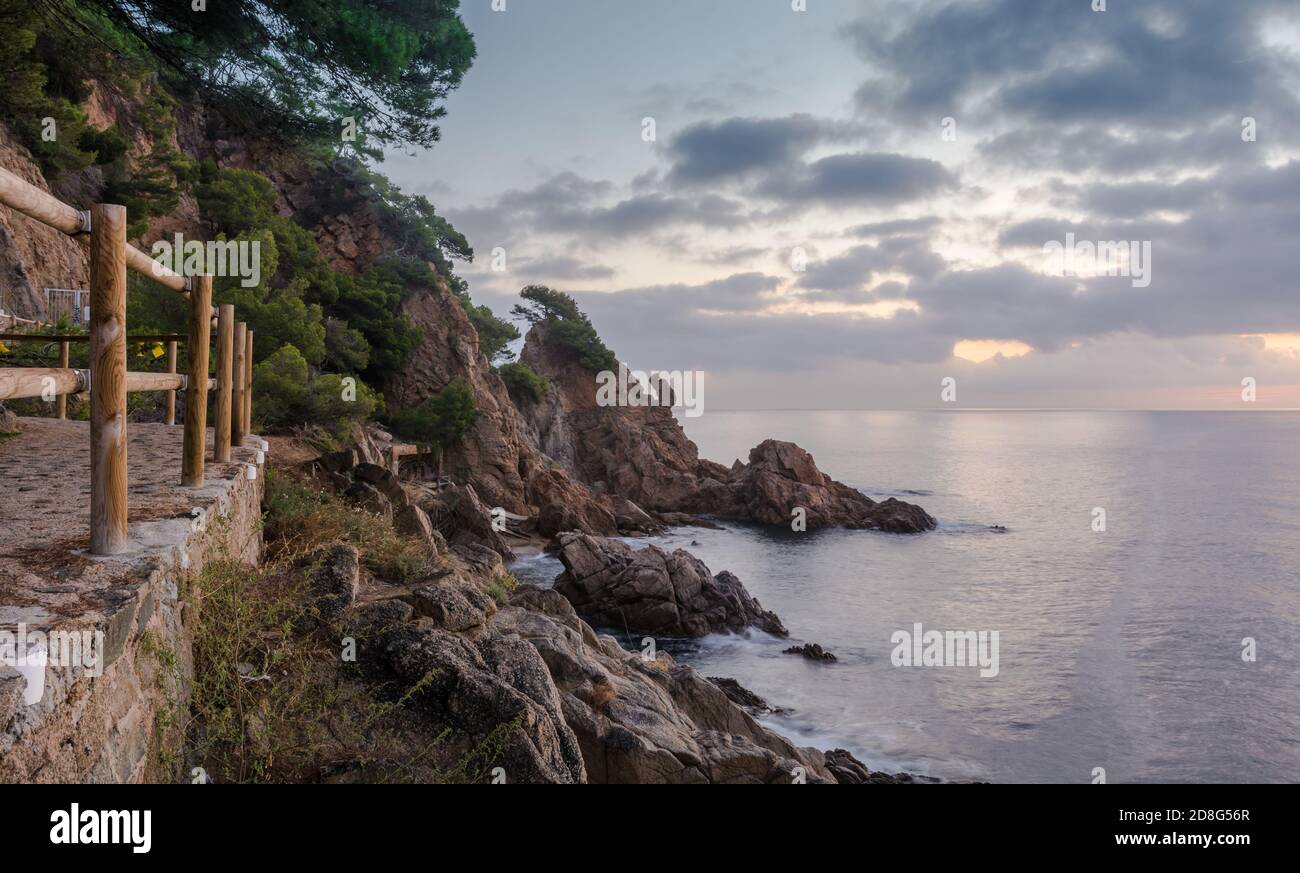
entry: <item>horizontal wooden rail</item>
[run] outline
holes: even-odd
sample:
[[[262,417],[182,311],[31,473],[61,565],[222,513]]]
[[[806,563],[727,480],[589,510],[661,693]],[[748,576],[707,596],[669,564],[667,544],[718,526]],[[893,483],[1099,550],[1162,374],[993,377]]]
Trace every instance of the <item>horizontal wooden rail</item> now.
[[[2,368],[0,372],[0,400],[53,397],[83,393],[89,389],[89,371],[72,368]],[[188,376],[183,374],[142,372],[126,372],[125,384],[127,393],[142,393],[183,390],[187,387]],[[207,381],[209,388],[216,388],[216,380],[210,377]]]
[[[205,482],[205,443],[209,390],[218,389],[214,460],[228,461],[233,437],[243,437],[252,413],[253,331],[247,331],[230,347],[233,307],[226,305],[219,325],[217,308],[212,307],[212,276],[205,274],[186,279],[126,241],[127,209],[122,205],[98,204],[82,212],[0,167],[0,204],[76,239],[89,250],[89,330],[87,334],[19,334],[16,316],[4,340],[60,343],[59,368],[0,368],[0,399],[40,398],[57,403],[58,418],[66,417],[66,396],[89,391],[90,493],[90,554],[115,555],[128,548],[127,394],[133,392],[168,392],[166,423],[175,423],[177,389],[186,391],[181,480],[183,487],[202,487]],[[162,334],[129,336],[126,329],[127,270],[133,270],[184,296],[189,302],[188,333],[184,336]],[[127,342],[167,343],[168,373],[127,372]],[[69,368],[69,345],[74,342],[89,344],[89,370]],[[213,328],[218,328],[218,379],[208,375]],[[177,374],[177,345],[183,341],[187,349],[187,374]],[[237,404],[233,389],[243,388]]]
[[[89,342],[90,338],[88,334],[64,334],[50,335],[15,333],[0,333],[0,341],[25,341]],[[140,335],[130,335],[126,337],[127,342],[185,342],[189,338],[185,335],[171,334],[144,334]]]
[[[88,215],[63,202],[5,169],[0,168],[0,203],[68,235],[77,237],[89,232]],[[173,290],[187,295],[189,283],[185,277],[171,270],[128,243],[126,247],[126,263],[128,268],[148,277]]]

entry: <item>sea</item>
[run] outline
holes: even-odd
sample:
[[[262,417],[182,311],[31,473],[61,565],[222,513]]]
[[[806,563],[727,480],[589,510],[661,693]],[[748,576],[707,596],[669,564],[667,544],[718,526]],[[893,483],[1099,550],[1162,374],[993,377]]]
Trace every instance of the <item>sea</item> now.
[[[706,675],[734,678],[779,710],[761,720],[800,744],[849,750],[872,769],[909,772],[948,781],[1083,783],[1087,782],[1300,782],[1300,412],[1028,411],[710,411],[681,421],[703,456],[729,465],[767,437],[793,441],[811,452],[821,470],[877,499],[892,497],[919,504],[938,520],[937,530],[913,536],[837,529],[801,531],[724,522],[725,529],[684,528],[634,542],[688,549],[716,572],[731,570],[792,632],[788,641],[757,633],[656,642]],[[996,671],[945,657],[914,662],[900,644],[926,631],[983,633],[986,657],[996,649]],[[552,555],[523,558],[514,569],[525,583],[549,585],[563,568]],[[824,664],[782,652],[793,643],[817,642],[838,659]]]

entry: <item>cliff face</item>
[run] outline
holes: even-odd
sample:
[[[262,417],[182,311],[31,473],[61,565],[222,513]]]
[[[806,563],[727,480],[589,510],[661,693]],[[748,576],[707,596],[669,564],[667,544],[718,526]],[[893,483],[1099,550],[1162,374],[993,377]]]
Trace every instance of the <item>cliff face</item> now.
[[[570,355],[549,340],[546,324],[537,324],[529,331],[520,359],[549,380],[551,387],[543,402],[524,405],[525,417],[538,445],[572,475],[597,490],[621,495],[648,510],[678,512],[707,479],[725,478],[727,468],[699,458],[698,448],[686,435],[668,407],[602,407],[597,404],[595,376],[581,367]]]
[[[477,411],[475,420],[457,447],[446,455],[445,470],[455,478],[472,482],[484,502],[526,515],[525,486],[529,478],[546,465],[529,440],[521,420],[499,377],[493,372],[479,349],[478,337],[461,304],[444,287],[415,288],[404,304],[404,310],[420,328],[424,337],[405,369],[383,387],[389,405],[404,408],[418,405],[458,378],[466,380],[473,390]]]
[[[618,494],[653,512],[709,515],[770,525],[788,525],[800,509],[808,530],[829,525],[907,533],[932,529],[936,522],[920,507],[892,499],[879,503],[820,471],[810,454],[792,443],[768,440],[750,452],[748,465],[737,462],[731,469],[700,457],[696,445],[690,441],[668,406],[599,406],[595,376],[550,338],[545,323],[530,329],[521,359],[550,382],[551,390],[542,402],[526,405],[524,414],[536,441],[577,479],[599,492]]]
[[[25,318],[33,318],[44,312],[44,287],[88,288],[88,262],[83,248],[70,237],[0,205],[0,293],[0,303],[6,312]],[[42,173],[26,148],[17,143],[6,126],[0,123],[0,166],[39,188],[49,190]]]

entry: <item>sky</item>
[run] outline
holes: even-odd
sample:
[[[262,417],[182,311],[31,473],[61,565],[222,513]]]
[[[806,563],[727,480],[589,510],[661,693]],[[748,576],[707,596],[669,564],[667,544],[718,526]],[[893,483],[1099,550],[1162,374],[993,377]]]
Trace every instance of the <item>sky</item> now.
[[[1300,408],[1300,4],[1288,0],[828,0],[735,0],[507,0],[463,1],[460,13],[476,38],[478,60],[447,104],[441,142],[429,151],[393,151],[382,167],[405,191],[424,194],[469,238],[476,258],[457,266],[475,300],[504,315],[526,284],[544,283],[573,295],[620,358],[632,368],[702,372],[709,409],[1046,408]],[[1123,243],[1099,260],[1090,246]],[[944,401],[944,379],[954,379],[955,402]]]

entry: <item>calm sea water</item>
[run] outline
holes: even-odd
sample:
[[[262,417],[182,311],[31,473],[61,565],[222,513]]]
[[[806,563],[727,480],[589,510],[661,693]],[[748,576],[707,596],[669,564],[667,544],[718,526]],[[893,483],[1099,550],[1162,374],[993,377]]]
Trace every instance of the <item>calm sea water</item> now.
[[[839,656],[838,664],[822,665],[780,653],[790,643],[755,634],[664,645],[706,674],[732,677],[789,713],[767,719],[769,725],[803,743],[849,749],[875,769],[908,770],[948,779],[1089,783],[1095,767],[1105,768],[1107,781],[1300,781],[1300,413],[962,411],[958,412],[715,412],[683,422],[704,456],[728,464],[767,436],[795,441],[812,452],[822,470],[874,497],[894,496],[921,504],[941,522],[937,531],[913,536],[837,530],[798,533],[732,525],[725,531],[682,529],[656,542],[689,549],[716,571],[733,570],[765,607],[777,611],[797,641],[816,641]],[[919,621],[926,629],[999,631],[999,675],[985,679],[973,668],[899,667],[892,665],[890,635]],[[554,558],[533,558],[517,568],[524,579],[544,582],[560,570]],[[1094,507],[1106,509],[1106,532],[1093,531]],[[1245,637],[1256,640],[1257,661],[1242,661]]]

